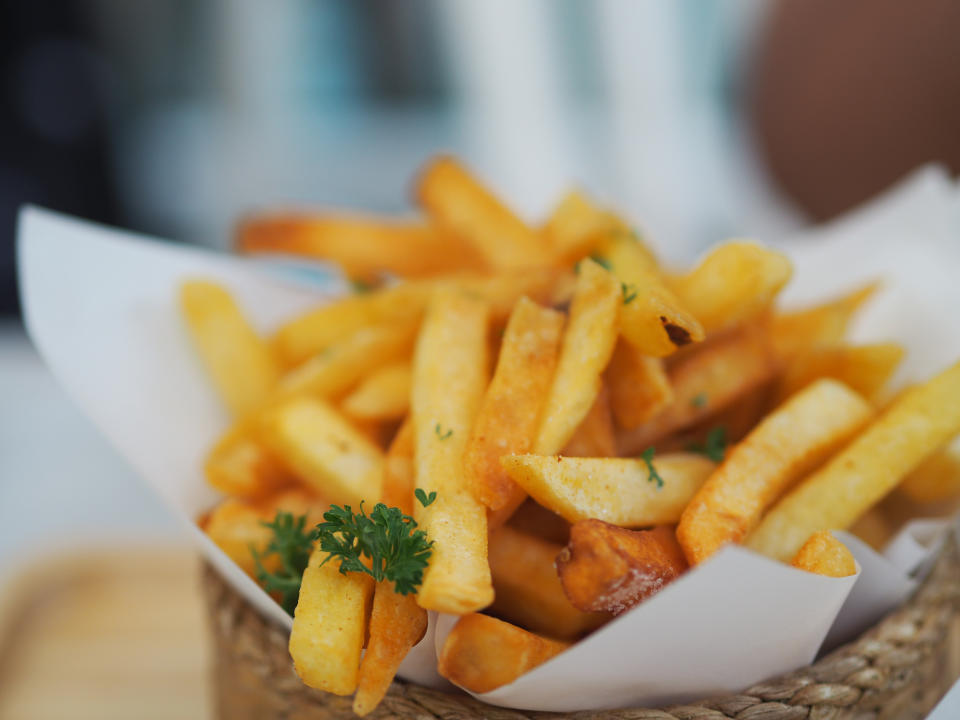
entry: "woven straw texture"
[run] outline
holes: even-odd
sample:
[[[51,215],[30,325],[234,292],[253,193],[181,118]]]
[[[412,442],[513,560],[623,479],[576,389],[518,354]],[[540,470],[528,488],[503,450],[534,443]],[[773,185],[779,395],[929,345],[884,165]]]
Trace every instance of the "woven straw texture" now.
[[[510,710],[487,705],[465,695],[439,692],[397,680],[371,718],[470,720],[481,718],[516,720],[558,718],[617,720],[719,720],[726,717],[741,720],[902,720],[925,717],[960,673],[960,561],[956,537],[949,538],[932,572],[914,596],[904,605],[858,639],[805,668],[748,688],[741,694],[659,709],[629,709],[561,714]],[[286,632],[266,622],[208,566],[203,581],[214,636],[217,709],[221,720],[275,719],[314,720],[354,717],[350,699],[308,689],[295,676],[288,653]]]

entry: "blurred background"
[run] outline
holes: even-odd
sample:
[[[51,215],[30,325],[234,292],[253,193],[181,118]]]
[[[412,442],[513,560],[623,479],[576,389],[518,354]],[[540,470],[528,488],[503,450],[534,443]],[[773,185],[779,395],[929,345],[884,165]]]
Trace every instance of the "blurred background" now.
[[[643,227],[667,259],[688,258],[706,245],[732,235],[775,239],[811,221],[828,219],[874,195],[925,161],[960,170],[960,4],[947,0],[830,2],[826,0],[476,0],[283,0],[137,0],[4,0],[0,6],[0,458],[0,578],[37,554],[88,542],[180,537],[172,521],[52,382],[19,326],[14,244],[17,208],[27,202],[180,242],[228,248],[232,223],[246,211],[290,205],[407,213],[409,180],[427,157],[441,150],[456,153],[525,217],[539,221],[562,191],[579,184]]]

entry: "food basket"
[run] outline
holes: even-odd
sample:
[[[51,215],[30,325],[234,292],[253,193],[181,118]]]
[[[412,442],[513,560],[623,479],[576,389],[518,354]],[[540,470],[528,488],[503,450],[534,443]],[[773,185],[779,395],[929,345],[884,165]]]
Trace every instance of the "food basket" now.
[[[739,694],[657,709],[636,708],[572,713],[527,712],[491,706],[465,695],[438,691],[397,680],[371,718],[453,719],[491,718],[507,720],[556,717],[646,720],[700,720],[734,718],[741,720],[896,720],[925,717],[960,674],[960,555],[956,534],[951,533],[929,575],[910,599],[854,642],[844,645],[809,666],[745,689]],[[214,645],[216,699],[219,718],[235,720],[279,718],[305,720],[353,717],[351,699],[309,689],[296,676],[287,650],[288,632],[266,620],[208,565],[203,573],[203,585],[210,618]]]

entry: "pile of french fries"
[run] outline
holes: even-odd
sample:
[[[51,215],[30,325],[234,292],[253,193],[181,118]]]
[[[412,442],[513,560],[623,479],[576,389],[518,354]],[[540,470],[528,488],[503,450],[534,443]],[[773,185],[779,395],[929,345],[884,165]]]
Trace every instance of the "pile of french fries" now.
[[[200,521],[211,538],[249,574],[270,536],[263,523],[283,509],[316,524],[330,504],[384,503],[412,516],[434,544],[422,585],[416,595],[398,595],[390,583],[338,568],[316,549],[304,574],[289,647],[297,672],[307,685],[354,698],[355,712],[366,715],[380,702],[406,653],[424,636],[428,609],[460,616],[438,656],[438,672],[466,689],[482,693],[511,682],[734,542],[811,572],[843,577],[857,571],[852,555],[828,530],[851,528],[874,545],[891,536],[904,507],[954,502],[960,493],[960,464],[945,447],[960,430],[960,364],[895,395],[886,387],[904,352],[896,343],[853,346],[844,339],[849,321],[875,290],[871,285],[805,310],[781,311],[775,300],[793,272],[786,256],[751,242],[717,245],[688,272],[665,268],[624,220],[575,191],[566,196],[541,228],[529,227],[453,158],[432,160],[417,179],[415,196],[423,219],[405,222],[354,216],[267,215],[248,219],[238,228],[238,248],[246,252],[281,252],[338,262],[363,287],[358,292],[289,320],[270,337],[258,336],[226,289],[201,279],[184,282],[180,298],[190,337],[235,422],[211,450],[205,468],[209,483],[228,497]],[[437,495],[429,507],[412,501],[417,489]]]

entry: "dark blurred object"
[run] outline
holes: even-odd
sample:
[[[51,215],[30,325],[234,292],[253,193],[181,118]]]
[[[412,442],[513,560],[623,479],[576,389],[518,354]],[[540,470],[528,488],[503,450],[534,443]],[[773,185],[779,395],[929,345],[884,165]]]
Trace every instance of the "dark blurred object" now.
[[[943,162],[956,174],[960,169],[960,6],[955,0],[917,0],[908,4],[898,0],[782,0],[772,7],[754,63],[753,122],[761,150],[776,182],[815,219],[828,219],[881,191],[910,170],[929,161]]]
[[[16,211],[22,203],[30,202],[99,221],[114,222],[116,206],[107,158],[104,103],[106,68],[89,43],[76,5],[49,0],[16,2],[8,0],[0,4],[0,176],[0,316],[18,313],[14,250]]]

